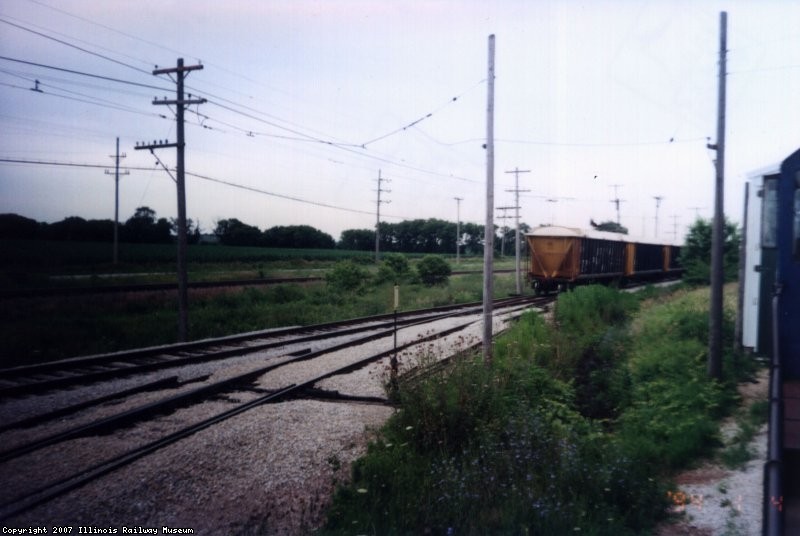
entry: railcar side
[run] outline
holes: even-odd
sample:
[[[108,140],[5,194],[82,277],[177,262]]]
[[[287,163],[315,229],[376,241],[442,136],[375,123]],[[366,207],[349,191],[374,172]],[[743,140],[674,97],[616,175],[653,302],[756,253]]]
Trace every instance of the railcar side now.
[[[538,293],[569,289],[579,284],[596,283],[616,283],[622,285],[629,280],[662,279],[680,275],[679,256],[680,247],[675,246],[631,241],[625,234],[592,231],[556,226],[544,226],[536,229],[526,235],[530,253],[530,267],[527,276],[532,287]]]

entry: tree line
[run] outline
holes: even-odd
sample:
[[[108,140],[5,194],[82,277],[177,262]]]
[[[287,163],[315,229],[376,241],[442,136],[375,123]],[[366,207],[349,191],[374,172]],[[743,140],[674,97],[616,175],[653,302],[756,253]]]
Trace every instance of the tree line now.
[[[0,238],[7,239],[70,241],[86,241],[109,242],[113,240],[115,222],[109,219],[89,220],[76,216],[71,216],[54,223],[41,222],[16,214],[0,214]],[[139,207],[130,218],[118,226],[119,241],[137,243],[169,243],[174,241],[174,234],[177,227],[175,219],[156,218],[156,212],[148,207]],[[190,240],[196,242],[199,238],[199,228],[189,219],[188,223]]]
[[[375,249],[375,229],[348,229],[343,232],[338,242],[330,235],[309,225],[274,226],[263,231],[234,217],[217,221],[213,230],[214,240],[224,245],[258,247],[355,250],[370,251]],[[109,219],[95,220],[72,216],[55,223],[40,222],[17,214],[0,214],[0,239],[111,242],[114,234],[114,222]],[[381,252],[390,252],[434,254],[454,254],[457,230],[456,223],[438,219],[417,219],[393,223],[382,222],[379,227]],[[171,243],[175,241],[177,227],[176,220],[159,217],[153,209],[145,206],[137,208],[132,216],[118,226],[118,234],[120,242],[137,243]],[[467,222],[461,224],[458,240],[463,255],[478,255],[483,253],[484,226]],[[515,229],[508,227],[496,228],[495,251],[513,255]],[[187,222],[189,243],[199,243],[202,236],[198,225],[189,218]],[[530,226],[521,223],[521,232],[527,232]]]
[[[381,222],[379,226],[379,249],[385,252],[454,254],[457,238],[461,249],[461,254],[474,255],[482,254],[484,241],[484,226],[468,222],[460,223],[460,236],[456,237],[458,230],[456,223],[433,218],[427,219],[406,220],[398,223]],[[341,249],[356,250],[375,250],[375,231],[370,229],[351,229],[343,231],[338,245]],[[515,229],[509,227],[499,228],[495,225],[495,249],[499,254],[504,244],[506,254],[514,254],[514,245]],[[519,225],[522,233],[527,232],[531,227],[523,223]],[[526,247],[523,239],[522,247]]]

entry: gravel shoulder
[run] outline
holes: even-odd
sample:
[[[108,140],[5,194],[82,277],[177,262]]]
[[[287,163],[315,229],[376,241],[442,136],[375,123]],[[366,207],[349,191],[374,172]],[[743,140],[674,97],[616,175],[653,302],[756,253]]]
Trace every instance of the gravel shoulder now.
[[[260,406],[170,445],[63,496],[4,521],[7,527],[58,526],[116,528],[119,534],[127,528],[192,528],[195,534],[236,534],[305,535],[322,525],[336,485],[349,479],[351,464],[364,453],[372,435],[396,410],[388,405],[304,399]],[[156,420],[141,423],[112,436],[95,436],[67,441],[25,456],[0,468],[0,479],[6,483],[0,495],[5,500],[37,488],[52,479],[158,437],[184,421],[184,414],[191,414],[193,420],[221,412],[229,405],[255,396],[253,392],[231,393]],[[349,374],[329,378],[316,387],[362,396],[382,396],[389,358]],[[417,355],[440,360],[459,349],[459,344],[480,339],[481,322],[478,316],[467,328],[415,351],[401,361],[402,369],[413,366]],[[256,387],[282,386],[312,372],[309,362],[264,375]],[[386,341],[351,349],[333,357],[338,361],[350,362],[361,358],[363,353],[383,350]],[[425,336],[423,327],[418,333],[402,329],[398,343]],[[501,331],[510,314],[494,320],[494,333]],[[253,367],[259,355],[238,363],[246,369]]]
[[[659,527],[656,536],[680,535],[689,536],[756,536],[762,533],[763,474],[767,447],[767,424],[764,423],[747,447],[753,456],[742,468],[732,470],[715,461],[707,461],[699,467],[679,473],[674,478],[676,489],[670,492],[674,504],[671,519]],[[742,383],[739,388],[743,407],[767,398],[768,388],[768,370],[762,370],[754,383]],[[734,435],[738,429],[735,419],[729,418],[721,424],[720,434],[725,441]]]

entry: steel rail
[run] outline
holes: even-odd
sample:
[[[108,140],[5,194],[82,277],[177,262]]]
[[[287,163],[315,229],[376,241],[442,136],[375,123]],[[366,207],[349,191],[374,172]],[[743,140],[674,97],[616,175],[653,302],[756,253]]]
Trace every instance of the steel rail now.
[[[96,421],[47,436],[0,452],[0,462],[4,462],[65,440],[101,433],[106,433],[145,419],[151,416],[180,408],[213,395],[232,389],[244,383],[252,382],[257,377],[273,370],[289,364],[312,359],[333,352],[394,335],[394,329],[390,329],[316,351],[306,352],[291,359],[272,364],[240,375],[200,387],[196,389],[128,410]],[[455,311],[446,316],[439,316],[432,319],[421,320],[412,325],[428,323],[432,320],[439,320],[448,316],[462,316],[471,313],[468,311]],[[541,299],[524,298],[515,300],[512,311],[521,307],[515,303],[520,302],[524,308],[527,304],[545,301]],[[58,410],[38,418],[28,418],[34,424],[42,422],[52,414],[59,415],[63,414],[64,410]],[[81,407],[89,407],[85,402]],[[199,381],[195,379],[185,383]],[[174,383],[178,378],[171,378]],[[103,396],[101,402],[108,398]]]
[[[393,325],[393,313],[299,328],[249,333],[214,339],[208,339],[188,343],[76,358],[0,370],[0,380],[11,381],[20,378],[57,372],[72,375],[0,387],[0,399],[21,394],[29,394],[79,384],[84,384],[128,375],[228,358],[257,351],[357,333],[369,329],[379,329]],[[406,325],[417,321],[416,317],[427,315],[440,316],[448,311],[468,310],[478,305],[469,303],[405,312],[399,324]],[[289,334],[306,333],[310,331],[319,332],[289,340],[281,340],[206,352],[187,356],[169,357],[186,352],[200,352],[219,345],[241,343],[264,338],[273,338]],[[76,368],[104,366],[113,368],[80,374],[71,374]],[[329,331],[342,326],[354,325],[385,320],[384,324],[355,327],[347,330]],[[121,363],[159,357],[159,361],[125,366]],[[496,301],[498,306],[518,298],[505,298]]]
[[[267,329],[193,341],[148,347],[109,353],[75,357],[35,364],[0,369],[0,378],[8,378],[17,376],[38,374],[60,369],[63,365],[74,366],[89,366],[106,362],[126,360],[161,355],[165,353],[185,352],[201,350],[213,346],[249,341],[262,338],[297,335],[311,331],[325,331],[345,326],[394,319],[394,313],[381,314],[310,325]],[[481,306],[481,302],[468,302],[400,312],[398,316],[414,316],[449,311],[456,309]],[[494,301],[498,305],[515,298],[500,298]]]
[[[272,403],[299,395],[302,391],[327,378],[351,372],[390,355],[425,342],[459,331],[475,321],[470,321],[429,336],[423,337],[389,350],[380,352],[298,384],[293,384],[277,391],[243,404],[142,446],[133,449],[121,455],[97,464],[91,467],[25,494],[0,507],[0,520],[6,520],[16,515],[71,491],[162,448],[194,434],[220,422],[267,403]],[[532,298],[524,299],[533,302]]]

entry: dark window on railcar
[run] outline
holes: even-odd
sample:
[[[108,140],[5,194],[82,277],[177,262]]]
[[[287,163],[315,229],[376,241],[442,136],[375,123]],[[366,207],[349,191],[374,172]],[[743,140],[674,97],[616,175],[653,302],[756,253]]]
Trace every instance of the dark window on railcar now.
[[[580,272],[582,275],[593,274],[602,274],[621,273],[623,270],[624,254],[624,244],[620,242],[592,239],[585,239],[583,245],[581,252],[580,265]]]
[[[656,270],[663,270],[663,246],[651,244],[636,244],[636,250],[634,268],[634,272],[640,272]]]
[[[762,229],[761,244],[762,248],[773,248],[777,247],[777,229],[778,197],[778,176],[770,176],[764,178],[762,216]]]

